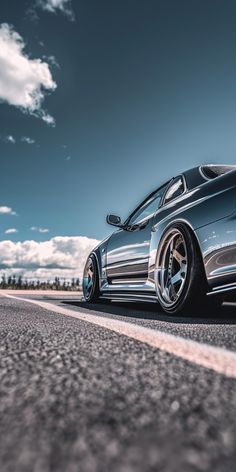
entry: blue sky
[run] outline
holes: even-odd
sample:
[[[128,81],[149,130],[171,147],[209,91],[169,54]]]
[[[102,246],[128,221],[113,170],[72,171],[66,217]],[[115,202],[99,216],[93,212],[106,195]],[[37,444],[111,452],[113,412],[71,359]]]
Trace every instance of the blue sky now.
[[[102,0],[22,0],[18,2],[11,0],[1,0],[0,31],[8,49],[5,57],[0,56],[0,154],[1,168],[0,206],[12,208],[18,215],[2,213],[0,208],[1,240],[9,240],[14,243],[32,240],[39,243],[57,237],[86,237],[100,240],[112,230],[105,223],[106,212],[115,212],[125,217],[144,196],[168,178],[185,169],[204,162],[235,163],[236,139],[236,3],[230,0]],[[7,74],[14,44],[21,45],[19,55],[29,61],[39,60],[36,78],[21,73],[22,63],[10,81]],[[27,102],[24,88],[33,84],[40,97],[40,105],[32,94]],[[5,234],[5,230],[16,228],[16,233]]]

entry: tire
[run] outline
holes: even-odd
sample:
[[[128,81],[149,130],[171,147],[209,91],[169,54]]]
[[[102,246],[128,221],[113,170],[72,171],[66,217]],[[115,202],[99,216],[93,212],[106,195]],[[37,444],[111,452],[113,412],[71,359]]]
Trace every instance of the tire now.
[[[157,254],[156,269],[156,286],[157,296],[162,309],[167,313],[172,314],[184,313],[188,314],[201,313],[207,311],[211,313],[213,309],[219,308],[221,302],[217,299],[210,299],[206,295],[208,286],[200,250],[194,234],[187,226],[181,223],[176,223],[168,228],[163,235],[160,242]]]
[[[99,286],[99,276],[97,262],[95,257],[92,253],[88,258],[84,269],[83,280],[83,293],[85,300],[86,301],[90,303],[95,303],[98,301],[100,293]]]

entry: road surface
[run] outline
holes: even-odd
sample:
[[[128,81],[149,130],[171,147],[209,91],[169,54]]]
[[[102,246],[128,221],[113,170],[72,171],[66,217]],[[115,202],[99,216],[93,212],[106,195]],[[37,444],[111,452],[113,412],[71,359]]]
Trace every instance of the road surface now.
[[[170,317],[158,312],[155,306],[120,305],[102,304],[91,307],[80,300],[78,295],[69,295],[35,294],[13,294],[17,298],[0,297],[0,472],[95,472],[198,471],[231,472],[235,470],[236,456],[236,308],[224,307],[221,312],[197,317]]]

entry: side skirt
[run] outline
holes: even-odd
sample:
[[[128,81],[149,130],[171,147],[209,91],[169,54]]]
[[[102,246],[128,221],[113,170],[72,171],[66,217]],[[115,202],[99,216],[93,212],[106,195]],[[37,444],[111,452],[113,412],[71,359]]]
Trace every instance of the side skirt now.
[[[103,293],[100,295],[100,299],[108,299],[113,301],[126,302],[145,302],[158,303],[158,298],[154,295],[132,294],[124,293],[126,294],[108,293]]]
[[[236,288],[236,283],[231,283],[229,284],[228,284],[216,287],[213,288],[212,291],[207,293],[207,296],[213,296],[219,294],[229,293],[232,292],[232,293],[235,292]]]

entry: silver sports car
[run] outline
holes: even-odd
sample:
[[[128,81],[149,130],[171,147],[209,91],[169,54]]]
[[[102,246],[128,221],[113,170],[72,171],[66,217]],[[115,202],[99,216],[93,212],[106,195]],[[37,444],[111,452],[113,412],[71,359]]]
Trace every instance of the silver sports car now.
[[[117,216],[111,214],[107,216],[107,223],[117,227],[116,231],[98,245],[90,254],[85,265],[83,281],[83,289],[85,300],[94,304],[100,298],[118,301],[147,301],[158,302],[167,313],[190,312],[210,304],[217,304],[223,296],[236,289],[236,165],[203,165],[189,170],[173,178],[146,197],[124,222]]]

